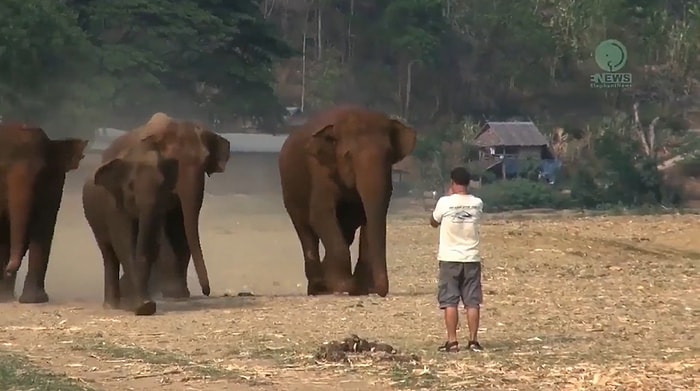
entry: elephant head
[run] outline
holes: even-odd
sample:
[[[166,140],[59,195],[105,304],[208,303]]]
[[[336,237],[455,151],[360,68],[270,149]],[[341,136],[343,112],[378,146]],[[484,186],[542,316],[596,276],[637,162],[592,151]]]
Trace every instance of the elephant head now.
[[[185,233],[199,281],[203,294],[208,296],[210,292],[209,281],[200,243],[198,221],[203,199],[205,176],[225,171],[230,155],[230,142],[198,122],[178,120],[161,113],[156,113],[142,129],[141,138],[151,137],[152,142],[156,144],[158,150],[167,158],[176,159],[179,163],[179,168],[176,192],[179,198]]]
[[[94,183],[107,189],[115,199],[119,208],[133,218],[154,217],[163,212],[169,195],[174,191],[177,182],[179,169],[177,160],[164,158],[158,151],[154,149],[157,137],[151,136],[141,141],[140,145],[128,150],[121,156],[101,165],[94,174]]]
[[[365,228],[369,239],[368,248],[376,294],[384,297],[388,291],[388,279],[386,267],[386,216],[392,191],[391,169],[393,165],[411,153],[416,146],[416,131],[397,120],[389,118],[381,113],[364,110],[342,110],[329,117],[328,124],[317,127],[306,144],[307,152],[317,163],[340,181],[343,187],[356,190],[363,204],[366,220]]]

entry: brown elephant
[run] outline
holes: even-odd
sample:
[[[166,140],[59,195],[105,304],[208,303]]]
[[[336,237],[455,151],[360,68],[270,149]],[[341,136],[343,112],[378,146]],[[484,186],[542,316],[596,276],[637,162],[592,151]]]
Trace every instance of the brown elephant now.
[[[148,287],[152,269],[156,262],[164,235],[166,213],[175,201],[173,196],[178,178],[178,160],[165,158],[160,151],[160,144],[168,133],[156,133],[146,137],[139,143],[125,150],[116,158],[100,166],[95,172],[93,177],[86,180],[83,189],[83,205],[85,216],[92,230],[103,258],[104,270],[104,308],[118,308],[131,309],[138,315],[151,315],[156,312],[156,305],[150,295]],[[129,280],[120,287],[119,275],[120,264]]]
[[[283,145],[279,157],[279,167],[284,205],[294,226],[302,246],[309,295],[346,292],[355,295],[375,293],[383,297],[387,295],[389,287],[386,260],[386,218],[392,192],[392,166],[412,152],[416,144],[416,132],[398,120],[392,119],[382,113],[354,106],[341,106],[318,114],[302,126],[292,132]],[[361,227],[359,255],[354,274],[351,269],[350,249],[356,230]],[[323,243],[326,254],[321,264],[319,255],[319,239]]]
[[[164,297],[184,298],[190,296],[187,284],[187,269],[191,255],[203,294],[209,296],[210,286],[199,238],[199,216],[203,200],[205,172],[207,176],[225,171],[230,155],[230,142],[197,122],[174,119],[163,113],[155,113],[146,124],[129,132],[118,138],[103,152],[102,161],[105,163],[119,156],[124,150],[132,147],[146,137],[153,134],[161,135],[158,148],[166,159],[174,159],[179,162],[176,189],[166,215],[166,237],[176,257],[174,270],[168,266],[172,263],[159,257],[155,276]],[[127,277],[122,276],[123,284]]]
[[[57,215],[61,203],[66,172],[77,169],[88,141],[75,139],[50,140],[41,128],[22,124],[2,123],[0,127],[0,244],[0,260],[3,270],[0,282],[0,300],[13,300],[16,274],[25,255],[29,250],[29,264],[22,294],[18,300],[22,303],[43,303],[49,300],[44,286]]]

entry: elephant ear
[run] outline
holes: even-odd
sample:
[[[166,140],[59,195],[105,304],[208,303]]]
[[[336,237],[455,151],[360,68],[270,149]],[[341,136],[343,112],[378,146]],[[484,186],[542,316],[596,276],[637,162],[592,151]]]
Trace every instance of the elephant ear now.
[[[330,166],[334,164],[336,160],[336,147],[338,139],[334,125],[332,124],[315,131],[307,142],[306,147],[307,153],[316,158],[322,165]]]
[[[84,157],[84,151],[89,141],[78,139],[69,138],[71,139],[55,140],[51,140],[49,148],[52,160],[61,167],[66,172],[74,170],[78,168],[80,162]]]
[[[399,120],[391,119],[391,130],[390,136],[392,145],[394,150],[394,154],[392,164],[395,164],[400,161],[413,152],[416,146],[417,140],[417,134],[415,130],[407,126]]]
[[[225,138],[212,131],[204,129],[199,130],[201,142],[208,151],[208,155],[205,159],[205,171],[209,177],[214,173],[223,173],[229,160],[231,151],[230,146],[230,142]]]
[[[122,187],[125,181],[126,182],[131,169],[131,164],[122,159],[116,158],[104,164],[97,169],[94,175],[94,184],[105,188],[119,200],[123,196],[122,191]]]

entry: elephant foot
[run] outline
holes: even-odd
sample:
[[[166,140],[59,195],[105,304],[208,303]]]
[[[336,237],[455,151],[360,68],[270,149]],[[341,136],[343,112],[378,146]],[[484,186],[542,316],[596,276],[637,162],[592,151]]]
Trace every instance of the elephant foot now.
[[[331,292],[335,294],[341,294],[353,292],[357,289],[356,288],[354,281],[349,278],[348,279],[336,280],[335,282],[328,284]]]
[[[369,294],[374,293],[374,289],[372,285],[367,282],[364,278],[359,278],[356,276],[354,276],[354,288],[348,293],[352,296],[364,296]]]
[[[19,299],[19,302],[25,304],[34,304],[45,303],[49,301],[49,298],[47,294],[44,289],[35,288],[37,289],[25,289]]]
[[[356,286],[355,288],[349,291],[349,295],[352,296],[366,296],[370,294],[371,293],[369,288],[368,287]]]
[[[328,289],[324,281],[309,281],[307,287],[307,295],[310,296],[323,295],[327,295],[331,293]]]
[[[144,300],[139,304],[135,307],[134,311],[135,315],[140,316],[148,316],[153,315],[156,311],[156,304],[154,301],[150,300]]]
[[[113,310],[122,309],[121,302],[119,299],[111,299],[109,300],[105,300],[103,303],[103,309],[108,310]]]

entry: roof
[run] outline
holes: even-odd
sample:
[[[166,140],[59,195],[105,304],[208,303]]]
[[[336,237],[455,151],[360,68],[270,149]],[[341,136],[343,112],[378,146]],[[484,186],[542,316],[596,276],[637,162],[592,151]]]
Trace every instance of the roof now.
[[[534,122],[487,122],[479,133],[475,138],[475,144],[485,147],[496,146],[538,146],[547,145],[548,141],[535,125]],[[489,128],[493,132],[488,132]]]
[[[253,133],[218,133],[230,142],[230,147],[231,153],[279,153],[284,142],[289,135],[276,135]],[[126,133],[126,131],[112,128],[101,128],[96,130],[94,139],[88,145],[88,150],[97,151],[103,151],[117,138]]]

